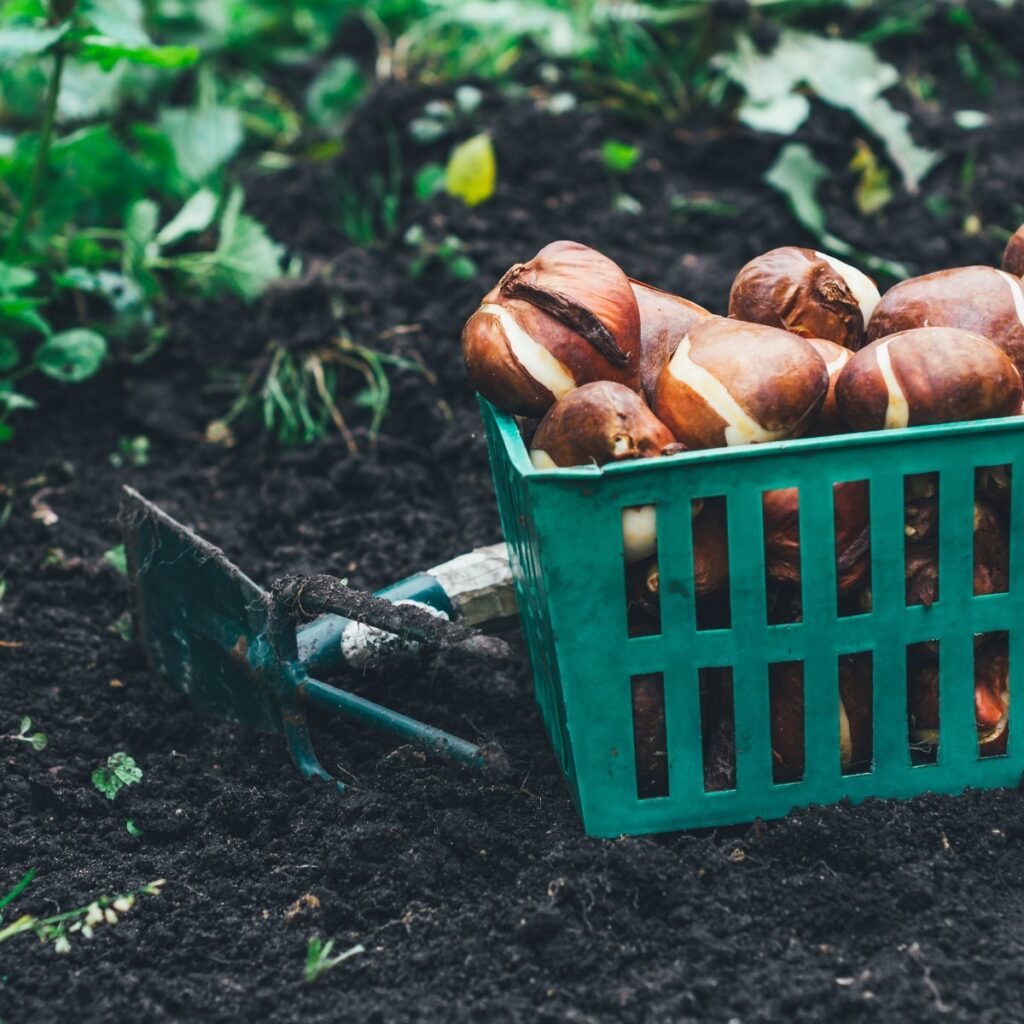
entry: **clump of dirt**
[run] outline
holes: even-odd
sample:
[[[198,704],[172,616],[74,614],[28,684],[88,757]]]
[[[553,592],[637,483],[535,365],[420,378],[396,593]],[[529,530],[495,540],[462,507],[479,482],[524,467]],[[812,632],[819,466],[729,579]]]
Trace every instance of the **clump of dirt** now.
[[[1024,914],[1024,801],[1016,790],[805,810],[778,822],[711,832],[603,842],[583,837],[533,704],[524,661],[503,672],[443,656],[349,683],[390,705],[478,741],[498,740],[513,762],[511,779],[484,777],[340,723],[317,722],[315,741],[326,766],[350,785],[346,794],[299,781],[280,740],[199,718],[122,636],[125,584],[103,554],[117,543],[117,488],[126,481],[207,536],[261,583],[285,572],[330,572],[371,588],[500,537],[478,414],[459,361],[458,329],[481,295],[506,267],[560,236],[599,246],[634,275],[722,311],[732,276],[749,257],[781,243],[811,244],[761,178],[780,140],[707,119],[638,126],[596,107],[558,115],[489,91],[480,115],[494,137],[501,175],[496,198],[472,210],[443,197],[419,205],[410,197],[414,170],[447,151],[416,148],[405,129],[430,94],[399,86],[382,91],[353,127],[345,165],[310,165],[248,182],[253,209],[305,263],[307,272],[256,303],[182,301],[171,310],[171,338],[157,359],[57,393],[4,454],[2,480],[15,497],[3,538],[7,592],[0,617],[0,733],[14,732],[24,713],[50,737],[44,752],[0,738],[0,890],[33,865],[39,875],[14,912],[52,913],[165,876],[167,888],[62,957],[24,937],[0,947],[0,1015],[7,1020],[302,1020],[626,1020],[1015,1019],[1014,966]],[[852,120],[820,109],[800,134],[837,171],[823,189],[832,228],[861,248],[907,262],[914,271],[998,259],[999,241],[964,222],[1013,227],[1024,185],[1024,88],[1013,82],[968,102],[992,117],[974,133],[955,128],[947,105],[926,114],[928,141],[948,154],[925,186],[932,203],[901,196],[877,218],[856,217],[850,200]],[[287,453],[251,441],[230,449],[202,442],[204,428],[231,400],[208,382],[259,359],[269,340],[297,347],[323,344],[343,331],[355,341],[420,360],[434,377],[392,370],[393,400],[376,450],[370,452],[360,411],[346,400],[363,452],[353,457],[337,438]],[[431,239],[456,234],[480,269],[474,281],[456,281],[438,264],[413,279],[401,230],[371,249],[347,243],[338,226],[338,190],[380,164],[382,125],[400,139],[405,186],[401,228],[421,222]],[[643,211],[617,214],[599,147],[610,136],[638,143],[643,156],[624,184]],[[313,986],[301,981],[306,942],[314,932],[365,949]],[[90,785],[89,774],[117,749],[136,757],[145,778],[109,802]],[[953,38],[940,31],[900,44],[900,64],[942,77]],[[130,469],[111,465],[120,437],[149,436],[150,464]],[[714,213],[680,213],[673,196],[713,196]],[[975,171],[965,193],[961,169],[969,155]]]

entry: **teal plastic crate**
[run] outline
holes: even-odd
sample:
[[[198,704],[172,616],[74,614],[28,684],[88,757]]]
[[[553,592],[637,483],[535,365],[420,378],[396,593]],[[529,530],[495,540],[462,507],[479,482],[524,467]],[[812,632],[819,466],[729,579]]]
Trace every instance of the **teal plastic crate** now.
[[[974,714],[974,634],[1008,630],[1011,674],[1023,653],[1017,626],[1024,612],[1024,569],[1018,538],[1024,537],[1024,501],[1011,501],[1010,582],[1007,593],[973,596],[973,508],[975,467],[1010,464],[1014,481],[1024,481],[1024,419],[1017,418],[770,443],[596,467],[534,470],[514,420],[481,400],[495,487],[541,712],[587,833],[605,837],[738,823],[783,815],[796,806],[839,801],[1015,785],[1024,771],[1024,747],[1014,723],[1017,699],[1011,677],[1008,754],[979,759]],[[761,500],[764,490],[799,487],[803,615],[800,623],[768,625]],[[866,479],[870,484],[872,611],[838,616],[834,560],[833,483]],[[691,500],[719,495],[726,498],[730,568],[730,629],[697,630],[692,582]],[[939,599],[930,606],[906,606],[904,584],[904,476],[939,472]],[[620,510],[645,503],[657,508],[661,634],[628,637]],[[802,781],[773,783],[767,666],[788,660],[804,662],[805,762]],[[736,746],[735,789],[704,791],[698,669],[732,667]],[[863,774],[843,774],[840,762],[838,656],[869,651],[873,659],[873,763]],[[662,673],[668,758],[668,796],[638,798],[633,732],[631,678],[647,673]],[[912,764],[908,743],[905,648],[912,643],[940,640],[940,735],[936,763]]]

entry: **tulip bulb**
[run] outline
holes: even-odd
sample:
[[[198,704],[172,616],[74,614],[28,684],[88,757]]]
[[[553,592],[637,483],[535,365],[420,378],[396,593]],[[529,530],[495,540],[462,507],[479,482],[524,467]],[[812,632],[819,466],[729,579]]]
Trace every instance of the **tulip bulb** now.
[[[1001,267],[1004,271],[1024,279],[1024,225],[1021,225],[1009,240],[1003,254]]]
[[[653,408],[656,415],[672,430],[678,441],[693,449],[766,442],[799,435],[816,413],[828,391],[828,376],[824,361],[810,344],[792,334],[774,328],[715,317],[702,318],[681,341],[658,379]]]
[[[835,397],[835,386],[839,376],[853,355],[852,350],[830,341],[818,338],[809,338],[808,341],[824,360],[829,377],[829,384],[826,396],[809,432],[816,436],[832,435],[844,432],[846,427],[838,408]]]
[[[869,342],[914,328],[933,327],[957,328],[986,338],[1005,352],[1020,371],[1024,371],[1024,284],[1013,274],[985,266],[970,266],[945,270],[910,279],[894,286],[882,297],[869,322],[867,338]]]
[[[866,327],[879,300],[879,292],[874,282],[860,271],[834,257],[810,249],[787,246],[764,253],[746,264],[735,278],[729,295],[729,316],[735,319],[777,327],[808,338],[822,338],[851,349],[858,349],[864,342]]]
[[[630,283],[638,305],[641,328],[640,371],[641,386],[648,401],[653,402],[658,377],[679,343],[693,325],[701,319],[712,315],[708,310],[686,299],[631,279]]]
[[[878,339],[856,353],[841,372],[835,386],[836,402],[845,421],[851,430],[870,430],[964,421],[1011,415],[1020,410],[1023,393],[1020,375],[1006,354],[985,338],[960,329],[943,327],[926,327],[907,330]]]
[[[580,384],[607,379],[639,390],[640,326],[638,307],[627,277],[615,263],[597,251],[574,242],[562,241],[545,246],[532,260],[512,267],[469,319],[462,332],[462,350],[470,382],[482,395],[504,410],[526,416],[538,416]]]

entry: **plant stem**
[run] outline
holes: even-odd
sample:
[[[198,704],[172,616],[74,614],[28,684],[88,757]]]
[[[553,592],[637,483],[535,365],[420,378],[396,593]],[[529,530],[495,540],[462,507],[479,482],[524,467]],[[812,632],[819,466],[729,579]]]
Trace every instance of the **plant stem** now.
[[[29,184],[5,250],[5,260],[12,261],[20,248],[30,218],[35,210],[48,160],[48,155],[54,127],[57,103],[65,60],[65,50],[59,44],[54,54],[54,66],[48,86],[44,116],[35,160]]]

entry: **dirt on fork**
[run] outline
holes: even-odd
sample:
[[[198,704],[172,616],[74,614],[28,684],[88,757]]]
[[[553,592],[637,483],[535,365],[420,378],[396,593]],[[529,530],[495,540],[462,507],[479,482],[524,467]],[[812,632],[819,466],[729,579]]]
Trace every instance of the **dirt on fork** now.
[[[459,326],[501,272],[556,237],[597,245],[634,275],[723,312],[731,276],[753,255],[782,243],[812,244],[762,178],[780,142],[704,115],[664,124],[636,124],[599,107],[552,114],[539,90],[517,100],[487,89],[479,119],[490,127],[499,159],[498,195],[473,210],[443,196],[415,204],[410,181],[420,162],[444,158],[449,142],[422,149],[408,139],[407,124],[437,92],[389,86],[364,109],[350,131],[347,161],[248,177],[251,206],[306,268],[256,303],[181,301],[168,311],[171,334],[159,355],[143,366],[118,365],[87,386],[48,391],[46,412],[22,419],[17,443],[0,452],[0,477],[14,506],[0,537],[7,590],[0,615],[0,734],[15,733],[24,714],[50,738],[45,751],[0,738],[0,892],[34,866],[36,881],[7,912],[52,914],[165,877],[166,888],[61,955],[27,935],[0,945],[0,1017],[11,1024],[80,1021],[753,1021],[882,1020],[1006,1021],[1024,1018],[1024,796],[1015,790],[805,809],[779,821],[699,833],[600,841],[583,836],[532,700],[523,650],[506,672],[441,655],[345,683],[407,713],[508,752],[513,776],[492,779],[340,722],[316,722],[314,740],[323,762],[349,789],[299,781],[281,740],[199,717],[125,639],[126,585],[105,554],[117,544],[117,490],[127,482],[207,537],[261,584],[287,572],[329,572],[371,589],[500,536],[478,411],[459,362]],[[838,113],[818,109],[800,135],[835,172],[822,189],[831,229],[863,249],[906,262],[914,272],[998,260],[999,241],[976,224],[1012,227],[1024,194],[1024,89],[1013,83],[916,112],[921,139],[946,154],[925,185],[932,204],[901,194],[877,217],[854,214],[850,141],[863,131]],[[393,396],[376,449],[349,388],[342,406],[357,428],[357,456],[337,438],[285,452],[240,432],[234,448],[203,441],[206,425],[230,405],[224,371],[249,367],[273,341],[300,351],[340,336],[421,362],[430,375],[391,369]],[[339,190],[383,160],[387,130],[401,140],[406,188],[400,230],[369,248],[348,243],[339,227]],[[414,279],[402,232],[420,222],[431,239],[459,236],[480,273],[460,282],[435,263]],[[941,32],[901,42],[889,56],[906,69],[932,69],[941,84],[951,42]],[[90,772],[123,749],[143,768],[144,778],[109,801],[90,784]],[[311,985],[302,980],[309,936],[365,948]],[[622,187],[605,172],[599,149],[608,137],[637,143],[642,158]],[[114,466],[121,437],[151,439],[146,466]],[[955,127],[951,112],[964,104],[992,115],[971,133]],[[618,187],[642,202],[636,215],[612,210]],[[1005,15],[1004,39],[1024,51],[1021,23]],[[961,169],[969,158],[975,171],[968,192]],[[674,195],[716,200],[680,206]]]

